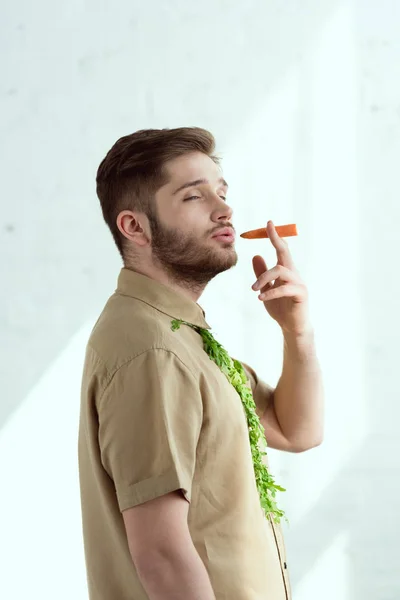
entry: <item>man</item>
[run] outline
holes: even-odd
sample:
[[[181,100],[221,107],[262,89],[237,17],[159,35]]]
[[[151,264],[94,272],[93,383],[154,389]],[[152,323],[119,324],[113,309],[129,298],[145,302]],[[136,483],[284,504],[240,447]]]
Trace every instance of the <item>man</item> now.
[[[83,377],[79,442],[79,460],[84,539],[90,600],[283,600],[291,597],[281,528],[263,512],[255,480],[248,426],[239,394],[205,351],[198,330],[184,326],[173,332],[170,322],[176,318],[206,330],[210,329],[198,301],[209,280],[237,264],[231,209],[227,202],[227,184],[222,176],[211,133],[198,128],[143,130],[119,139],[102,162],[97,173],[97,191],[105,220],[124,261],[115,293],[110,297],[88,341]],[[322,385],[307,308],[307,291],[294,266],[287,245],[268,222],[268,233],[277,253],[277,266],[268,270],[262,256],[254,257],[253,265],[266,311],[281,325],[285,342],[283,372],[275,390],[264,383],[248,365],[244,366],[269,447],[298,453],[320,444],[322,437]]]

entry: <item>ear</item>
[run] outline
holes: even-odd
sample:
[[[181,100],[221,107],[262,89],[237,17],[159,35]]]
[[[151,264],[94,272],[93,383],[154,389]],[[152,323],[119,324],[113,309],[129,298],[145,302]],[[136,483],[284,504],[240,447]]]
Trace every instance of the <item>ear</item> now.
[[[118,228],[122,235],[129,240],[140,246],[144,246],[149,244],[151,238],[148,232],[150,230],[147,218],[144,214],[141,214],[139,219],[139,215],[128,210],[124,210],[118,214],[116,222]]]

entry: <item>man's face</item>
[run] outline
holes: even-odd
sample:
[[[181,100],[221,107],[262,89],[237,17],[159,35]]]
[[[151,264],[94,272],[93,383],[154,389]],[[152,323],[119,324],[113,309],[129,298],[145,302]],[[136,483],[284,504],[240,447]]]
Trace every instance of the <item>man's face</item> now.
[[[231,223],[232,210],[226,202],[227,186],[222,177],[219,167],[207,156],[199,152],[195,152],[170,161],[166,167],[170,177],[168,183],[158,190],[155,197],[156,213],[149,216],[151,231],[151,243],[153,258],[156,264],[161,267],[177,282],[189,285],[206,284],[218,274],[227,270],[236,265],[238,259],[233,242],[228,239],[211,237],[226,227],[231,232],[235,232]]]

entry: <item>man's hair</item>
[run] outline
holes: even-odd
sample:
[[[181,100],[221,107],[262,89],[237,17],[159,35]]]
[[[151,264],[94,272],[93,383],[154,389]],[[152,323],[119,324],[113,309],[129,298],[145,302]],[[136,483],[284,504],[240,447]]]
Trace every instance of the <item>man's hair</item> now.
[[[215,139],[211,133],[201,128],[193,127],[186,128],[141,130],[121,138],[111,148],[99,166],[96,179],[98,195],[104,219],[110,230],[120,253],[124,260],[125,238],[118,229],[116,222],[118,214],[124,210],[143,212],[150,218],[156,214],[154,196],[157,191],[168,182],[168,175],[164,167],[167,162],[180,156],[193,152],[202,152],[211,158],[218,165],[220,160],[214,155],[215,149]]]

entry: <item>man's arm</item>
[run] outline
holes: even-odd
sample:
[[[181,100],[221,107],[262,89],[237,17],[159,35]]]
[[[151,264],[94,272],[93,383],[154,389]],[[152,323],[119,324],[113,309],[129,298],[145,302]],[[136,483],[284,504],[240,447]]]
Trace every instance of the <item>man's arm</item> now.
[[[150,600],[215,600],[215,596],[205,567],[193,544],[188,527],[187,520],[189,504],[180,492],[173,492],[124,511],[123,515],[130,552],[141,582]]]
[[[267,234],[277,253],[277,265],[269,270],[262,256],[253,257],[253,267],[257,280],[252,286],[254,290],[260,290],[259,300],[263,301],[266,310],[282,329],[284,340],[284,361],[282,375],[264,414],[262,420],[266,433],[267,442],[275,448],[297,452],[306,450],[321,444],[323,436],[323,390],[321,374],[316,354],[312,329],[310,325],[307,288],[296,269],[286,241],[279,236],[272,222],[267,223]]]
[[[313,332],[297,335],[284,334],[284,357],[282,374],[275,390],[273,390],[261,422],[265,429],[267,441],[270,447],[293,452],[301,452],[319,445],[323,438],[323,387],[320,367],[316,354]]]

